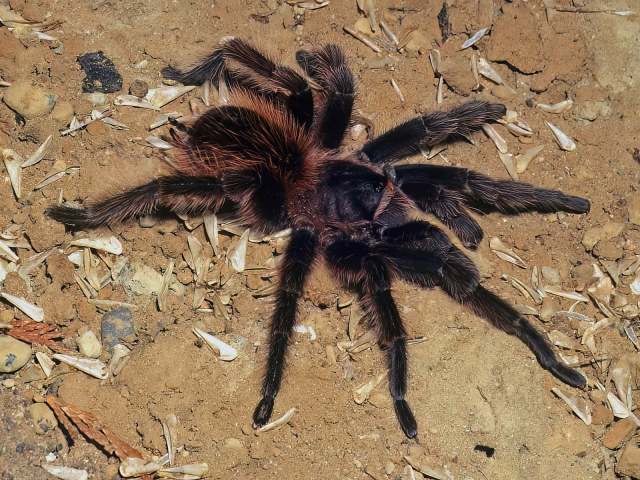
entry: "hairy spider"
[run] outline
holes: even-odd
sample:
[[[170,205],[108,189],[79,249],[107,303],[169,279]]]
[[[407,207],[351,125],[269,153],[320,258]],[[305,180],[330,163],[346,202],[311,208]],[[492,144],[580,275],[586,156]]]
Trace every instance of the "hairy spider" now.
[[[419,164],[392,165],[397,161],[416,153],[421,146],[432,146],[457,137],[464,137],[505,115],[504,105],[473,100],[450,110],[415,117],[370,140],[360,150],[350,153],[340,147],[352,117],[355,94],[354,80],[342,51],[335,44],[295,54],[306,77],[287,67],[275,63],[245,41],[230,38],[190,69],[165,68],[162,75],[186,84],[225,83],[231,94],[229,105],[211,108],[194,120],[171,130],[171,140],[177,151],[175,172],[81,209],[62,205],[48,209],[50,217],[75,228],[93,228],[164,211],[188,215],[204,215],[230,205],[237,219],[248,227],[266,233],[292,228],[291,237],[279,267],[279,285],[271,321],[268,358],[261,399],[252,417],[256,429],[269,421],[283,374],[285,355],[296,319],[297,304],[313,266],[322,259],[343,286],[357,293],[370,326],[377,330],[379,345],[386,350],[389,373],[389,387],[399,424],[408,438],[417,435],[416,420],[405,398],[407,387],[407,345],[405,328],[391,293],[392,280],[401,279],[423,288],[438,287],[498,328],[521,339],[535,355],[540,365],[568,385],[585,387],[583,375],[559,362],[545,338],[511,306],[481,285],[477,268],[437,227],[425,221],[409,218],[413,209],[432,214],[454,232],[467,248],[476,248],[484,234],[466,207],[485,213],[495,211],[512,214],[528,211],[586,213],[591,204],[585,199],[515,181],[497,180],[464,168]]]

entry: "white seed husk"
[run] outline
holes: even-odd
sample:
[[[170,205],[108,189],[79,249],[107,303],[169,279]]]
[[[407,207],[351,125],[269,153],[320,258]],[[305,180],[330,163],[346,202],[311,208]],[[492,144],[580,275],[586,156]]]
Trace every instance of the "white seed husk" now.
[[[483,124],[482,128],[486,135],[492,140],[499,152],[504,154],[508,153],[508,146],[506,142],[491,125],[487,124]]]
[[[53,137],[51,134],[47,138],[39,147],[21,166],[24,168],[35,165],[41,161],[44,157],[48,149],[51,144]]]
[[[21,199],[21,168],[24,161],[16,152],[10,149],[3,149],[2,151],[4,162],[16,199]]]
[[[266,432],[278,428],[284,424],[288,423],[295,413],[296,409],[291,407],[287,412],[277,419],[265,425],[258,430],[260,432]]]
[[[574,141],[566,134],[556,126],[549,122],[545,122],[552,132],[555,140],[561,149],[567,151],[574,151],[577,147]]]
[[[502,78],[499,74],[490,64],[485,58],[479,57],[477,60],[477,65],[478,73],[486,78],[499,85],[504,84],[504,82]]]
[[[242,234],[238,242],[235,246],[231,251],[228,256],[229,261],[233,269],[237,272],[242,272],[245,270],[246,262],[246,256],[248,245],[249,238],[250,234],[250,229],[246,229]]]
[[[102,251],[116,255],[122,254],[123,250],[121,242],[116,237],[112,236],[110,237],[101,237],[93,239],[85,238],[73,240],[69,245],[72,246],[85,247],[100,251]]]
[[[208,463],[199,463],[197,464],[191,464],[174,467],[163,467],[157,471],[157,476],[161,478],[175,479],[178,480],[197,480],[205,477],[209,471]]]
[[[44,464],[40,466],[45,470],[51,475],[59,479],[64,480],[88,480],[89,476],[87,471],[73,468],[69,467]]]
[[[465,49],[470,47],[476,43],[488,33],[490,29],[490,27],[486,27],[481,29],[476,32],[468,39],[463,43],[461,49]]]
[[[52,371],[55,366],[55,364],[51,358],[46,354],[42,352],[36,352],[35,354],[36,358],[46,377],[49,378],[51,375]]]
[[[227,361],[233,361],[238,355],[238,351],[233,347],[214,336],[196,327],[193,327],[192,331],[208,345],[213,351],[218,353],[220,360]]]
[[[490,249],[500,258],[513,264],[521,268],[526,269],[527,265],[522,258],[519,257],[512,249],[508,247],[497,237],[491,237],[489,244]]]
[[[544,145],[533,147],[527,150],[521,154],[515,157],[516,167],[516,171],[519,173],[524,173],[532,160],[544,149]]]
[[[363,404],[369,397],[376,386],[380,384],[387,374],[388,373],[384,372],[373,378],[370,381],[354,390],[353,398],[355,403],[359,405]]]
[[[152,474],[158,471],[163,465],[158,461],[154,461],[148,462],[144,459],[133,457],[128,457],[123,460],[120,465],[119,470],[120,475],[125,478],[138,477],[143,475]]]
[[[519,178],[515,160],[514,159],[514,154],[498,152],[499,157],[505,168],[507,172],[513,180],[519,180]]]
[[[107,368],[110,375],[117,376],[122,370],[128,361],[131,350],[124,345],[118,343],[113,347],[112,351],[112,355]]]
[[[591,425],[592,419],[591,412],[588,404],[583,400],[577,397],[570,397],[564,394],[561,390],[556,387],[552,387],[552,391],[569,406],[574,413],[587,425]]]
[[[36,305],[29,302],[26,299],[15,296],[4,292],[0,292],[0,296],[1,296],[10,303],[27,315],[28,317],[37,322],[42,322],[44,319],[44,310]]]
[[[144,99],[152,105],[156,107],[162,107],[183,95],[189,92],[195,88],[195,86],[166,86],[157,88],[149,89]]]
[[[106,365],[98,359],[81,358],[63,354],[54,354],[53,358],[73,367],[89,375],[102,380],[108,378],[108,369]]]
[[[10,261],[14,262],[18,262],[19,258],[17,254],[11,250],[9,246],[5,241],[1,240],[0,241],[0,257],[4,257]]]
[[[571,109],[573,105],[573,100],[568,98],[569,99],[553,104],[536,103],[536,108],[547,113],[560,114],[565,112]]]
[[[148,136],[145,140],[151,145],[156,148],[164,150],[168,150],[174,148],[171,144],[157,136]]]
[[[114,104],[118,106],[129,106],[139,108],[149,109],[159,111],[160,108],[146,100],[135,96],[126,94],[127,95],[121,95],[115,98]]]

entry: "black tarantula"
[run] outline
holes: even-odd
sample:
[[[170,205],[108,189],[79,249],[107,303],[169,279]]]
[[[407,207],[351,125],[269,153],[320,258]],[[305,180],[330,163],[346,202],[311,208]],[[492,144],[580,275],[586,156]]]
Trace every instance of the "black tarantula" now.
[[[586,213],[591,206],[586,199],[514,181],[496,180],[465,168],[419,164],[393,165],[420,149],[465,136],[506,114],[504,105],[473,100],[450,110],[417,116],[368,141],[360,150],[351,153],[340,147],[351,121],[355,95],[354,79],[342,51],[334,45],[296,53],[296,59],[306,76],[274,62],[245,41],[230,38],[192,68],[184,70],[166,67],[163,76],[191,85],[226,83],[231,94],[229,105],[211,108],[194,120],[171,129],[171,141],[177,152],[174,173],[86,207],[54,206],[47,211],[52,218],[74,228],[87,229],[112,224],[163,211],[195,216],[216,212],[225,205],[231,207],[237,219],[249,228],[266,233],[292,228],[291,237],[279,267],[279,285],[271,321],[268,358],[261,399],[252,416],[256,429],[269,421],[283,375],[285,355],[296,319],[297,303],[314,265],[322,259],[342,285],[357,294],[370,326],[376,330],[380,346],[386,351],[389,374],[389,388],[399,425],[408,438],[417,435],[417,424],[405,397],[407,386],[407,354],[406,331],[391,292],[392,280],[401,279],[422,288],[438,287],[498,328],[521,339],[535,355],[540,365],[565,383],[575,387],[585,387],[583,375],[559,362],[546,339],[515,309],[480,284],[478,271],[470,259],[437,227],[425,221],[409,219],[413,209],[432,214],[448,227],[467,248],[476,249],[484,234],[466,207],[485,213],[495,211],[510,214],[532,211]]]

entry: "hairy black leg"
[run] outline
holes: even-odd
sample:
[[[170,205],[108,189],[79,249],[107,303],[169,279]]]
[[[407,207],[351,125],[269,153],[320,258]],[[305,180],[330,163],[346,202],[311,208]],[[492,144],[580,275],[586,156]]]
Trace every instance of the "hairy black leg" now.
[[[477,248],[484,235],[480,226],[464,207],[464,197],[457,192],[448,189],[441,185],[423,182],[412,182],[404,178],[400,187],[407,196],[415,202],[416,206],[427,213],[431,213],[455,233],[465,247],[473,249]]]
[[[312,267],[317,251],[317,240],[312,232],[305,230],[296,230],[292,234],[279,270],[279,287],[276,297],[276,304],[272,317],[269,342],[269,353],[266,372],[263,382],[262,397],[253,414],[253,420],[254,428],[259,428],[267,423],[272,413],[275,398],[280,388],[284,367],[285,356],[289,341],[296,318],[297,303],[302,291],[306,279]]]
[[[216,87],[222,79],[227,82],[231,88],[242,88],[260,96],[266,97],[272,100],[281,100],[289,109],[300,124],[309,127],[313,121],[313,96],[309,84],[304,78],[289,67],[278,65],[250,44],[240,39],[233,38],[226,41],[218,48],[190,68],[183,70],[170,66],[163,69],[161,74],[166,78],[176,80],[189,85],[200,85],[207,81],[211,81]]]
[[[383,257],[373,253],[365,243],[347,240],[340,240],[329,246],[325,254],[330,265],[337,273],[345,285],[357,291],[368,323],[377,330],[379,344],[386,351],[389,374],[389,388],[398,422],[407,437],[412,438],[417,435],[417,426],[415,418],[405,398],[407,387],[407,366],[406,333],[399,313],[390,291],[391,284],[388,270]]]
[[[316,119],[318,136],[323,146],[330,148],[338,148],[341,144],[351,119],[355,95],[355,88],[353,76],[348,66],[346,58],[340,48],[335,45],[326,45],[320,49],[310,52],[302,50],[296,53],[296,58],[299,64],[307,74],[311,78],[320,86],[323,99],[323,105]]]
[[[566,194],[560,191],[536,187],[526,183],[508,180],[493,179],[480,173],[462,168],[431,165],[403,165],[395,168],[396,180],[399,187],[423,208],[421,204],[424,196],[429,189],[438,188],[451,192],[448,196],[455,195],[467,205],[477,210],[487,213],[497,211],[509,214],[533,211],[543,213],[562,211],[573,213],[587,213],[591,207],[589,201],[583,198]]]
[[[62,205],[53,206],[47,209],[47,215],[57,221],[77,229],[89,229],[123,222],[165,210],[180,214],[191,215],[200,215],[215,211],[223,204],[224,196],[221,183],[214,177],[170,176],[165,176],[83,208],[75,208]]]
[[[382,239],[385,243],[385,251],[397,257],[405,257],[405,262],[394,262],[397,267],[395,272],[399,277],[418,285],[427,288],[438,286],[454,300],[469,307],[476,314],[484,318],[498,328],[521,339],[535,355],[540,365],[566,384],[581,388],[586,385],[586,380],[579,372],[566,366],[557,359],[550,345],[540,333],[521,315],[505,301],[479,284],[479,273],[469,258],[449,242],[445,235],[435,227],[425,222],[411,222],[405,226],[391,228],[384,231]],[[441,259],[443,265],[436,273],[431,269],[424,269],[417,263],[412,263],[411,259],[422,255],[432,255]],[[406,248],[401,250],[398,246]]]
[[[478,101],[469,101],[449,111],[431,113],[411,119],[367,142],[362,149],[372,163],[393,162],[418,152],[420,146],[433,146],[454,137],[464,137],[481,128],[483,124],[500,118],[506,113],[506,108],[501,104]]]

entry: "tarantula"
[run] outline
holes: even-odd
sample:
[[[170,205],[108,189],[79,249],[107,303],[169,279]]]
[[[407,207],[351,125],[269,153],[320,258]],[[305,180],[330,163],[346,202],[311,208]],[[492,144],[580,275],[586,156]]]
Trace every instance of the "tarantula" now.
[[[256,429],[269,421],[283,375],[285,355],[296,319],[297,304],[314,265],[322,258],[342,286],[356,293],[369,325],[377,331],[379,344],[386,352],[389,374],[389,388],[397,418],[406,437],[417,436],[417,423],[405,397],[407,389],[407,334],[391,292],[392,280],[401,279],[422,288],[440,287],[449,296],[504,331],[521,339],[534,353],[540,365],[569,386],[585,387],[583,375],[559,362],[546,339],[510,305],[480,284],[479,273],[470,259],[435,225],[409,217],[415,209],[434,215],[455,234],[466,248],[476,249],[484,234],[466,207],[485,213],[556,212],[587,213],[591,204],[585,199],[515,181],[497,180],[464,168],[419,164],[393,165],[424,147],[472,134],[486,122],[498,120],[506,113],[504,105],[473,100],[450,110],[417,116],[372,139],[354,153],[341,147],[352,118],[356,84],[343,52],[333,44],[311,51],[298,51],[295,57],[305,76],[288,67],[279,65],[241,39],[228,39],[196,65],[183,71],[169,66],[163,70],[164,77],[192,85],[226,83],[231,95],[229,105],[210,108],[196,119],[182,124],[174,121],[170,140],[177,151],[174,173],[82,208],[60,205],[49,208],[49,216],[76,229],[94,228],[161,212],[198,216],[229,207],[241,223],[264,234],[290,228],[292,232],[279,269],[279,284],[270,326],[269,351],[261,398],[252,416]]]

